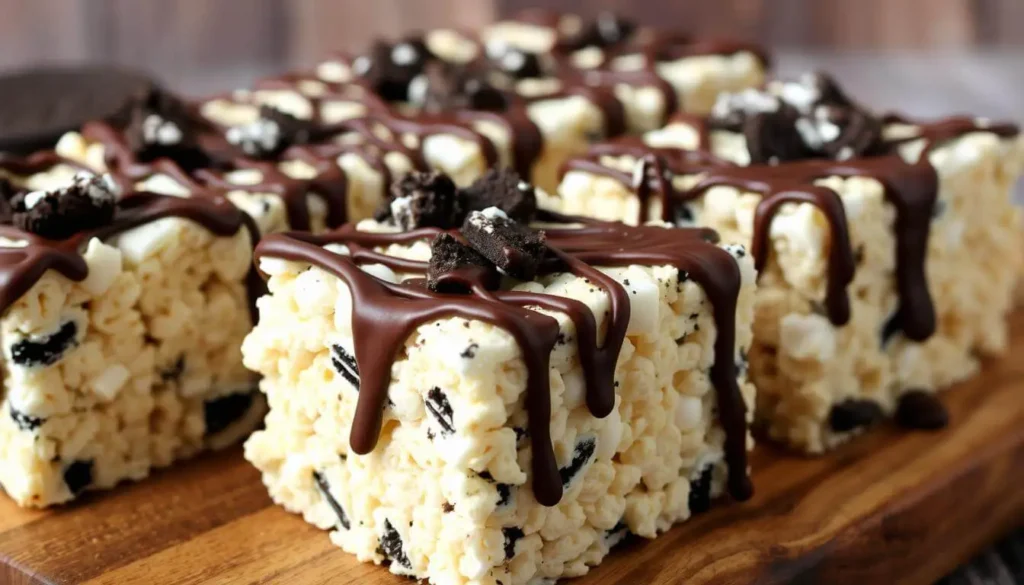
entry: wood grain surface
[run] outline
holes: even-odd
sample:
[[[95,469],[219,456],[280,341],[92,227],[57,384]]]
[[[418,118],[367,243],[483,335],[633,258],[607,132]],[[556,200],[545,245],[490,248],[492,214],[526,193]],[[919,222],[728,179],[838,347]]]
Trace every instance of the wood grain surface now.
[[[980,376],[947,392],[944,399],[951,412],[952,426],[935,434],[903,432],[890,427],[881,428],[827,456],[807,459],[760,445],[752,460],[757,494],[745,504],[725,503],[651,541],[637,541],[617,550],[598,568],[572,585],[618,585],[684,583],[688,585],[891,585],[929,585],[1024,521],[1024,349],[1024,312],[1014,316],[1013,348],[1009,357],[986,364]],[[326,534],[271,504],[255,470],[243,460],[237,448],[157,472],[153,478],[111,492],[90,494],[72,506],[44,512],[21,510],[5,499],[0,500],[0,584],[253,584],[257,583],[402,585],[409,582],[375,566],[360,564],[331,544]]]

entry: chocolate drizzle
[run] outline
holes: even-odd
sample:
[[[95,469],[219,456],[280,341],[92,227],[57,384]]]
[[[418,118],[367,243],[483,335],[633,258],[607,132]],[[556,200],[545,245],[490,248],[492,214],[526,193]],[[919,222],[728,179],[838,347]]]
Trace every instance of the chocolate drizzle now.
[[[695,128],[700,136],[699,151],[647,146],[639,139],[625,139],[594,146],[587,155],[566,161],[562,173],[577,170],[612,178],[630,187],[641,201],[641,221],[647,220],[660,209],[659,220],[672,221],[673,208],[699,197],[715,186],[728,186],[762,195],[755,213],[751,249],[758,271],[763,269],[770,254],[769,235],[772,220],[783,204],[791,202],[812,204],[828,219],[831,236],[825,305],[831,322],[839,327],[850,320],[850,304],[846,289],[853,278],[857,262],[851,248],[844,208],[837,192],[813,183],[829,176],[852,177],[873,177],[883,185],[887,200],[896,208],[896,274],[899,309],[891,325],[913,341],[925,341],[935,332],[936,324],[935,311],[928,288],[925,266],[932,213],[938,194],[938,176],[925,155],[946,141],[976,131],[991,132],[1003,138],[1015,136],[1019,130],[1011,124],[981,125],[971,118],[955,117],[928,123],[916,123],[920,130],[909,138],[889,142],[894,147],[911,140],[924,139],[927,143],[918,162],[908,163],[895,153],[843,161],[813,159],[770,165],[740,167],[718,159],[708,152],[708,128],[704,120],[691,116],[680,116],[680,121]],[[640,168],[632,175],[606,166],[600,159],[606,156],[635,158]],[[697,184],[686,190],[678,190],[667,177],[686,174],[701,176]],[[912,123],[891,114],[885,118],[886,123]],[[656,196],[659,206],[649,203]]]
[[[129,188],[117,203],[114,218],[109,224],[93,229],[81,231],[69,238],[61,240],[50,240],[9,225],[0,225],[0,237],[25,244],[14,247],[0,247],[0,313],[4,312],[35,285],[45,272],[52,269],[73,281],[80,282],[88,276],[88,267],[80,252],[91,238],[106,239],[162,218],[176,217],[196,222],[217,236],[232,236],[244,227],[249,230],[252,243],[260,236],[253,220],[233,206],[227,199],[217,193],[204,190],[195,191],[191,197],[178,197],[131,190],[132,180],[123,175],[112,174],[120,186]],[[0,169],[16,176],[25,176],[46,171],[58,164],[85,170],[82,166],[50,152],[41,152],[24,159],[0,158]],[[254,269],[250,271],[247,281],[252,310],[256,299],[265,290]],[[167,159],[154,162],[156,168],[179,180],[187,176]]]
[[[341,278],[352,291],[356,361],[363,379],[349,441],[354,452],[367,453],[375,447],[382,425],[392,363],[405,340],[421,325],[436,319],[452,317],[481,320],[506,330],[519,344],[528,373],[526,398],[533,457],[532,466],[534,494],[541,505],[553,506],[561,499],[562,485],[549,434],[550,414],[549,357],[559,338],[557,320],[525,307],[537,306],[567,314],[576,325],[578,350],[587,388],[586,403],[593,416],[606,417],[614,407],[614,370],[630,318],[629,298],[623,286],[592,266],[674,265],[702,285],[714,308],[717,332],[711,378],[718,400],[718,410],[725,433],[730,492],[738,500],[748,499],[753,491],[746,472],[746,407],[736,381],[735,350],[735,312],[741,281],[738,265],[729,253],[708,241],[715,238],[710,230],[670,230],[652,227],[638,227],[546,214],[543,219],[557,223],[583,223],[581,228],[545,226],[551,259],[545,267],[546,272],[568,271],[601,287],[610,296],[611,308],[605,339],[599,344],[596,319],[586,305],[573,299],[519,291],[488,291],[479,271],[464,271],[447,278],[463,279],[462,287],[471,294],[445,294],[428,291],[422,278],[395,284],[382,281],[358,269],[361,263],[381,263],[404,273],[426,273],[428,263],[390,257],[374,251],[373,247],[427,240],[442,232],[437,229],[421,229],[403,233],[369,233],[347,226],[323,236],[294,233],[267,236],[256,249],[257,258],[271,257],[313,264]],[[338,255],[321,247],[329,243],[343,244],[349,248],[350,256]]]

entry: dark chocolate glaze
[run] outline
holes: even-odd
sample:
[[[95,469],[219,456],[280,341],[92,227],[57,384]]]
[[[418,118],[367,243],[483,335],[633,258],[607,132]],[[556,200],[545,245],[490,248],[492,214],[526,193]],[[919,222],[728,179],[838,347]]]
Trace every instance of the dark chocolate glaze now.
[[[131,178],[119,173],[111,174],[126,193],[118,200],[113,221],[99,228],[81,231],[65,240],[50,240],[8,225],[0,225],[0,237],[28,243],[20,247],[0,247],[0,313],[4,312],[35,285],[47,270],[54,270],[73,281],[80,282],[88,276],[88,267],[81,254],[85,245],[94,237],[103,240],[162,218],[176,217],[196,222],[217,236],[232,236],[243,228],[248,229],[253,245],[258,239],[259,233],[252,219],[232,205],[230,201],[218,193],[200,188],[168,159],[154,161],[152,171],[165,173],[195,190],[191,197],[178,197],[132,190],[133,181],[146,178],[140,175]],[[0,170],[19,178],[45,171],[57,165],[65,165],[83,170],[88,170],[81,165],[50,152],[41,152],[24,159],[0,158]],[[255,323],[255,299],[266,289],[253,268],[247,278],[251,314]]]
[[[257,248],[256,258],[273,257],[313,264],[342,279],[352,292],[356,355],[362,383],[350,437],[351,449],[360,454],[374,449],[381,429],[392,364],[403,344],[417,327],[435,319],[455,317],[485,321],[506,330],[519,344],[528,372],[526,402],[532,446],[533,489],[538,502],[551,507],[561,499],[562,485],[549,434],[550,408],[549,357],[559,338],[557,320],[524,307],[537,306],[565,313],[576,325],[578,350],[587,388],[586,403],[593,416],[606,417],[615,406],[615,367],[631,316],[628,294],[620,284],[592,266],[674,265],[702,286],[713,305],[717,332],[711,378],[718,400],[718,411],[725,433],[730,492],[739,501],[752,496],[746,461],[746,407],[736,381],[735,350],[735,312],[741,281],[738,265],[729,253],[708,241],[715,238],[710,230],[670,230],[564,217],[548,213],[542,218],[557,225],[545,226],[551,258],[545,271],[568,271],[591,282],[609,294],[611,309],[603,343],[599,341],[596,320],[586,305],[573,299],[519,291],[487,291],[480,273],[466,270],[454,275],[472,294],[443,294],[429,291],[418,278],[395,284],[384,282],[358,269],[361,263],[381,263],[404,273],[426,273],[427,263],[389,257],[372,250],[376,247],[426,240],[441,232],[434,228],[394,234],[360,232],[350,225],[322,236],[295,233],[266,236]],[[350,256],[337,255],[321,247],[329,243],[348,246]],[[583,227],[559,227],[575,221]]]

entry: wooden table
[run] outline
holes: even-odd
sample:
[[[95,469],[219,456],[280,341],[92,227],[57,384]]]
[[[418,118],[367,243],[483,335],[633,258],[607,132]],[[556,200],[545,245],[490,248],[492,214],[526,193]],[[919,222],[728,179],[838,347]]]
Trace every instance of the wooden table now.
[[[1024,358],[1024,311],[1015,316],[1011,356],[985,365],[982,375],[947,392],[944,399],[951,412],[952,426],[935,434],[906,432],[883,427],[827,456],[809,459],[759,445],[752,461],[757,494],[745,504],[726,503],[650,542],[636,542],[612,554],[601,567],[572,585],[683,583],[690,585],[892,584],[929,585],[1024,521]],[[272,505],[255,471],[236,449],[199,458],[113,492],[90,494],[75,505],[45,512],[20,510],[7,500],[0,500],[0,584],[139,584],[192,583],[247,584],[253,583],[399,585],[409,582],[374,566],[361,564],[332,546],[326,534]]]

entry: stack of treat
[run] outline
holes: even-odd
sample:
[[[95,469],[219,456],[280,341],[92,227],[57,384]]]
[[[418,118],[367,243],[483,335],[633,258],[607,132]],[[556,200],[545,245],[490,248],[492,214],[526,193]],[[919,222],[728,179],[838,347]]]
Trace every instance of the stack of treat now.
[[[6,416],[0,419],[0,484],[20,505],[45,506],[148,474],[151,468],[252,435],[244,448],[276,502],[331,533],[332,541],[361,560],[389,565],[392,572],[440,584],[522,585],[584,574],[629,534],[652,538],[727,494],[739,501],[752,495],[747,459],[753,427],[802,451],[824,452],[888,415],[913,428],[940,428],[948,418],[934,393],[976,372],[978,355],[998,354],[1007,344],[1006,320],[1022,261],[1020,223],[1008,193],[1024,162],[1024,144],[1014,127],[966,117],[929,122],[873,113],[853,101],[826,75],[765,83],[766,58],[753,46],[667,34],[607,14],[594,19],[532,11],[476,32],[440,30],[373,45],[366,53],[332,56],[310,72],[290,73],[202,100],[186,101],[132,77],[126,103],[64,135],[52,151],[0,159],[0,303]]]

